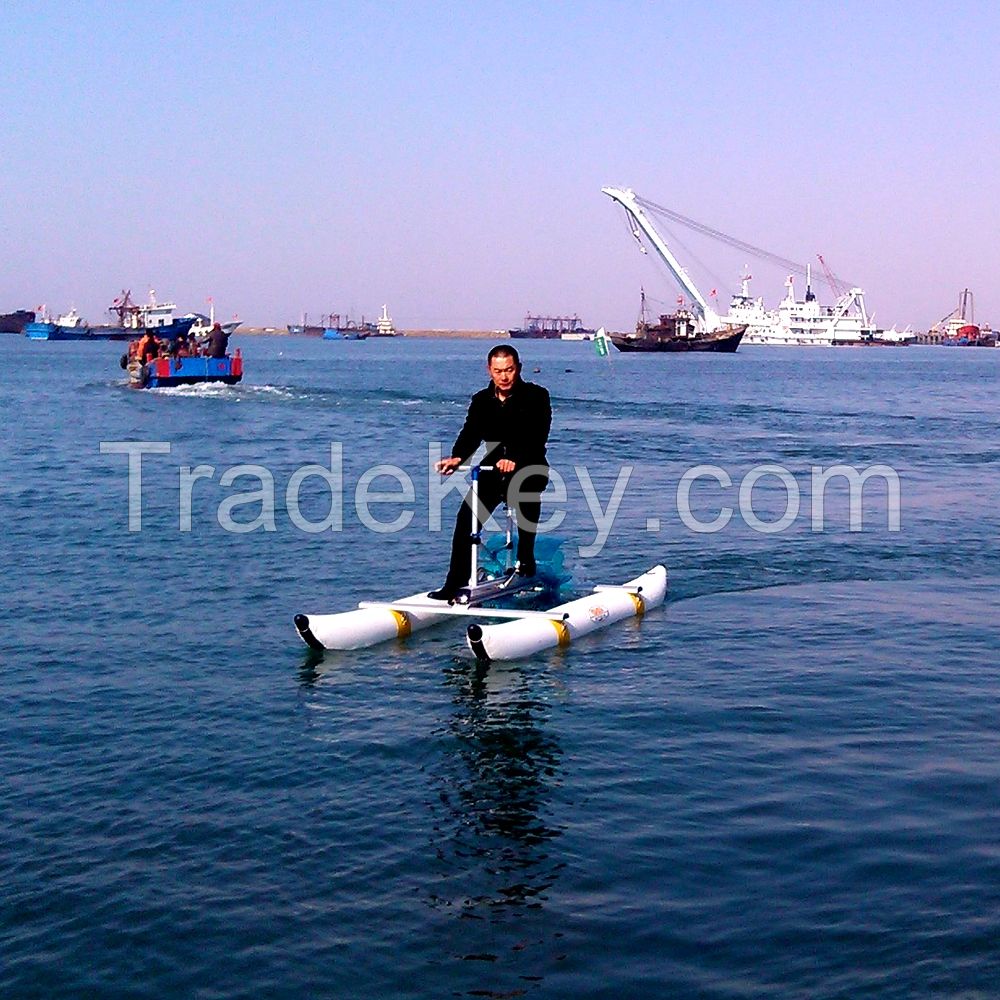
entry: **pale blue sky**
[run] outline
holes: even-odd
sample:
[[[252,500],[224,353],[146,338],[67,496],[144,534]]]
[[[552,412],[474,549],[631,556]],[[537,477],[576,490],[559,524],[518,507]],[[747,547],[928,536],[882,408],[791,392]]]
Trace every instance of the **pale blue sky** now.
[[[578,313],[587,324],[626,328],[634,322],[640,286],[669,302],[675,286],[640,255],[601,185],[616,185],[803,263],[821,252],[839,274],[863,285],[880,324],[925,328],[954,307],[961,287],[974,289],[978,318],[1000,325],[998,210],[1000,12],[994,3],[396,3],[6,3],[0,10],[0,311],[46,302],[56,312],[74,305],[95,322],[123,286],[142,298],[150,285],[188,311],[213,296],[220,311],[259,324],[295,321],[303,311],[374,315],[385,301],[399,326],[501,328],[518,324],[525,313]],[[690,247],[732,289],[739,265],[705,247]],[[756,270],[755,290],[775,304],[783,275]]]

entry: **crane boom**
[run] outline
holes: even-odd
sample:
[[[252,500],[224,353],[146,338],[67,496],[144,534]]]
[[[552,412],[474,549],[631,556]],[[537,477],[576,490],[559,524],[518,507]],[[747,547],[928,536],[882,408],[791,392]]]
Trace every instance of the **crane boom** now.
[[[847,290],[847,286],[837,278],[825,260],[822,254],[817,254],[818,259],[823,269],[827,283],[837,296],[842,296]]]
[[[601,191],[620,204],[628,215],[646,236],[676,281],[692,300],[694,312],[701,317],[708,331],[717,330],[723,325],[718,315],[710,306],[671,252],[636,199],[634,192],[628,189],[605,187]]]

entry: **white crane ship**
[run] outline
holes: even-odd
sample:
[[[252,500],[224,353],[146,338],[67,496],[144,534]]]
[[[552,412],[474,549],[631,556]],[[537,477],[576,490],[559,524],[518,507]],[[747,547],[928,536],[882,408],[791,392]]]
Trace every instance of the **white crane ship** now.
[[[866,308],[863,290],[859,287],[848,287],[834,276],[820,256],[827,282],[837,295],[834,305],[821,305],[812,288],[812,268],[781,257],[730,236],[621,189],[603,189],[605,193],[624,205],[639,226],[633,226],[633,233],[645,253],[638,229],[642,230],[688,295],[708,327],[727,326],[745,326],[743,344],[795,346],[884,345],[905,345],[913,339],[908,333],[879,329]],[[750,273],[743,274],[739,291],[733,294],[727,312],[722,314],[712,309],[686,273],[673,258],[666,259],[661,239],[646,216],[638,209],[682,225],[742,251],[806,277],[805,297],[796,298],[793,275],[789,274],[785,281],[786,294],[775,309],[768,309],[761,298],[752,296],[749,289]]]
[[[905,344],[910,338],[897,334],[895,330],[886,331],[878,329],[866,309],[863,290],[855,287],[842,291],[833,306],[822,305],[812,291],[811,268],[807,265],[805,294],[803,299],[796,299],[793,278],[790,274],[785,281],[786,294],[775,310],[769,310],[764,306],[762,298],[753,298],[749,293],[750,274],[741,277],[741,290],[732,296],[725,322],[746,324],[745,344],[799,346],[826,346],[872,344]]]

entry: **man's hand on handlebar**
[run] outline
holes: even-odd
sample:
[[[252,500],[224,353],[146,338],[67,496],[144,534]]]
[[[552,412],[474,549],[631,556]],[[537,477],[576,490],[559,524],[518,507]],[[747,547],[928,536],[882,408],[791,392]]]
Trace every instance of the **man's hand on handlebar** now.
[[[447,476],[453,474],[456,469],[461,465],[461,459],[457,457],[447,457],[436,462],[434,467],[436,471],[442,475]]]
[[[448,476],[452,474],[461,467],[462,459],[453,456],[436,461],[433,468],[441,475]],[[516,468],[516,463],[508,459],[501,459],[496,462],[495,466],[485,466],[480,468],[484,471],[494,469],[500,473],[507,474],[514,472]]]

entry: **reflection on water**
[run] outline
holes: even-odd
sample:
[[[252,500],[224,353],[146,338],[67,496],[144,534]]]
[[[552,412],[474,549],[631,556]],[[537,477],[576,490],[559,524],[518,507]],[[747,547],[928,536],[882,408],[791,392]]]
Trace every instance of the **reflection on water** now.
[[[564,863],[552,848],[562,833],[551,817],[553,800],[562,783],[559,768],[563,750],[547,729],[550,708],[533,692],[531,678],[521,671],[501,670],[458,661],[445,673],[454,708],[443,729],[433,735],[449,744],[436,767],[437,798],[429,803],[434,819],[434,852],[440,868],[428,900],[433,909],[457,916],[461,922],[454,958],[471,963],[490,963],[488,976],[498,981],[489,989],[478,979],[470,995],[510,996],[508,977],[521,986],[540,982],[539,970],[556,957],[535,916],[539,915]],[[501,927],[514,928],[514,935],[501,932]]]
[[[324,661],[324,652],[308,648],[299,669],[299,682],[306,687],[310,687],[317,683],[323,672],[321,668]]]
[[[561,750],[556,740],[544,730],[549,708],[534,696],[523,673],[506,671],[502,674],[476,664],[461,663],[446,673],[454,706],[445,735],[453,739],[453,752],[445,755],[441,767],[439,801],[445,811],[435,827],[441,838],[435,845],[438,857],[451,865],[453,890],[444,897],[449,904],[482,914],[497,910],[540,906],[561,865],[553,860],[548,847],[561,833],[547,821],[546,810],[554,789],[560,785],[558,770]],[[462,892],[462,882],[475,887],[472,892]]]

